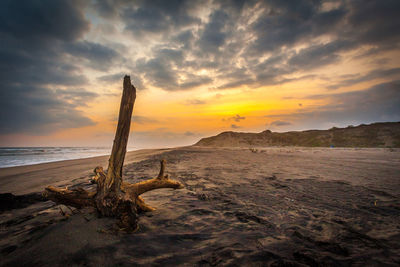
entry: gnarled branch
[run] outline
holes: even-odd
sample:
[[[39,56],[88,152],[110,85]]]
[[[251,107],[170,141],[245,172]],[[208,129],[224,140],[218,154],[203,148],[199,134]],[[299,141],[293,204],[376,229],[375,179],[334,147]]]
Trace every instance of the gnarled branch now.
[[[75,207],[80,208],[87,206],[91,206],[95,207],[94,196],[96,192],[87,191],[81,188],[70,190],[66,188],[65,189],[57,188],[52,186],[48,186],[43,193],[43,196],[57,203]]]
[[[160,172],[157,178],[155,178],[137,183],[133,184],[128,184],[124,183],[123,186],[124,189],[129,191],[137,196],[139,196],[144,193],[155,189],[167,188],[178,189],[183,188],[183,185],[179,182],[171,179],[170,180],[168,175],[164,175],[165,167],[165,160],[161,160]]]

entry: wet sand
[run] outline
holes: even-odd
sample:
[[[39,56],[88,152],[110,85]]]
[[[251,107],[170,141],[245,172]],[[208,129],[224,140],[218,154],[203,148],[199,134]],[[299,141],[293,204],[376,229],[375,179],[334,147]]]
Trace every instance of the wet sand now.
[[[400,151],[387,149],[315,148],[259,148],[251,150],[247,148],[212,148],[187,147],[167,150],[129,152],[124,170],[124,179],[133,182],[154,177],[158,172],[160,158],[167,159],[167,173],[184,184],[186,188],[179,190],[164,189],[151,191],[143,195],[144,200],[158,210],[140,215],[140,229],[134,234],[116,233],[109,230],[116,221],[109,218],[98,218],[93,210],[88,209],[80,211],[57,205],[50,201],[36,201],[0,213],[0,263],[4,266],[38,265],[53,266],[77,265],[96,266],[134,265],[239,266],[399,266],[400,259]],[[94,187],[87,182],[95,165],[106,165],[108,157],[96,158],[0,169],[0,193],[10,192],[19,195],[40,193],[46,185],[71,186],[75,184],[87,188]],[[60,208],[67,214],[62,216]]]

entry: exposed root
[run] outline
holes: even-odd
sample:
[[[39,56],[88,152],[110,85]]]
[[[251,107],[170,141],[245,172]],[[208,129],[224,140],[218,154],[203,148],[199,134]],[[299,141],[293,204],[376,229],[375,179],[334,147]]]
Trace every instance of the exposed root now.
[[[160,172],[157,178],[155,178],[140,182],[134,184],[124,183],[123,182],[122,189],[137,197],[144,193],[155,189],[166,188],[179,189],[183,188],[183,185],[179,182],[171,179],[170,180],[168,175],[164,175],[165,167],[165,160],[161,160],[160,163]]]
[[[97,192],[88,191],[81,188],[73,189],[63,189],[50,186],[45,189],[43,196],[59,204],[63,204],[67,206],[71,206],[79,209],[86,206],[91,206],[96,208],[99,210],[105,206],[114,206],[109,214],[100,213],[106,216],[111,216],[118,217],[120,220],[118,224],[119,228],[132,232],[136,230],[137,226],[133,221],[137,220],[136,214],[139,212],[148,212],[156,210],[144,202],[144,200],[139,196],[144,193],[155,189],[166,188],[178,189],[184,187],[180,182],[170,179],[168,175],[165,175],[165,160],[160,160],[160,170],[159,175],[155,178],[133,184],[124,182],[122,183],[120,193],[117,198],[109,198],[101,199],[101,207],[98,206],[98,192],[106,179],[106,175],[101,167],[97,167],[94,169],[97,186]]]
[[[81,188],[73,189],[73,190],[57,188],[53,186],[48,186],[43,193],[43,196],[59,204],[63,204],[68,206],[72,206],[79,209],[86,206],[94,206],[94,197],[96,193],[87,191]]]
[[[150,212],[155,210],[156,209],[146,204],[142,198],[139,195],[136,200],[136,204],[138,209],[138,212]]]

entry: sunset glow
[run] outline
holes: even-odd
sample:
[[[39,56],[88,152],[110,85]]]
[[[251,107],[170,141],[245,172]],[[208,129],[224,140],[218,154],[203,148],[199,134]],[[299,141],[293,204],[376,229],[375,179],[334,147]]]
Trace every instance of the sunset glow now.
[[[130,75],[137,92],[131,131],[130,148],[161,147],[191,145],[201,138],[225,131],[259,132],[268,129],[275,131],[322,129],[382,121],[400,121],[400,33],[396,10],[399,5],[397,1],[370,1],[360,4],[356,1],[299,1],[294,5],[279,1],[196,1],[116,1],[111,5],[106,1],[57,1],[45,6],[32,1],[22,11],[11,0],[8,9],[2,9],[1,81],[1,105],[0,146],[111,146],[116,125],[124,75]],[[47,20],[38,20],[38,16],[45,16]]]

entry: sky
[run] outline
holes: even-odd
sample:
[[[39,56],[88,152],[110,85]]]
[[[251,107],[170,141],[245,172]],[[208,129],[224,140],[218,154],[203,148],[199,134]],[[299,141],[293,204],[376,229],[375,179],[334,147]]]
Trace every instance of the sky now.
[[[223,1],[201,0],[154,0],[150,1],[106,0],[2,0],[0,6],[0,146],[111,146],[115,133],[124,75],[130,75],[132,82],[137,89],[129,143],[129,149],[183,146],[193,144],[201,138],[217,134],[224,131],[259,132],[268,129],[279,132],[296,130],[319,129],[400,120],[400,0],[331,0],[325,1],[309,0]]]

